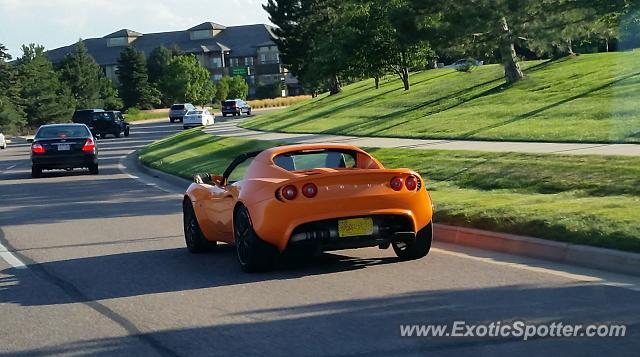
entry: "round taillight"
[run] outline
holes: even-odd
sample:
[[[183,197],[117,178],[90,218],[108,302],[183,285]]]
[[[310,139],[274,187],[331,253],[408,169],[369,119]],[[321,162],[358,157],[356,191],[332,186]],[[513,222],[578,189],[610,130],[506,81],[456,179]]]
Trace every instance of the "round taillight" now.
[[[414,176],[408,176],[405,181],[405,185],[407,189],[411,191],[416,189],[417,187],[417,178]]]
[[[289,186],[285,186],[282,190],[282,195],[285,199],[290,200],[296,199],[298,192],[296,187],[292,185],[287,185]]]
[[[390,184],[391,188],[396,191],[400,191],[402,189],[403,183],[403,179],[400,177],[395,177],[391,179]]]
[[[318,192],[317,186],[315,184],[311,183],[308,183],[303,186],[302,191],[303,195],[308,198],[312,198],[316,196]]]

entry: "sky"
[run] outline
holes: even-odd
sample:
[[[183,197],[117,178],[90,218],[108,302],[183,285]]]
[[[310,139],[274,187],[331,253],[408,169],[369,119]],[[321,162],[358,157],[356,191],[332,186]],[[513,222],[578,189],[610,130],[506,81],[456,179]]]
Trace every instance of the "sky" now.
[[[268,16],[261,6],[266,0],[108,0],[0,0],[0,42],[6,46],[14,59],[22,54],[20,48],[24,44],[35,43],[43,45],[47,50],[75,43],[80,38],[102,37],[115,31],[125,28],[144,33],[184,30],[206,21],[216,22],[226,26],[261,23],[269,23]]]

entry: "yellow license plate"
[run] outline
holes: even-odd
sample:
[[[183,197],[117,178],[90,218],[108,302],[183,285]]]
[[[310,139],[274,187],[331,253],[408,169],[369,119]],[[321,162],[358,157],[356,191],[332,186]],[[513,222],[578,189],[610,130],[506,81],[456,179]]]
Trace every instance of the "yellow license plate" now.
[[[346,237],[365,236],[373,234],[373,222],[372,218],[369,217],[365,218],[358,218],[343,220],[339,220],[338,225],[338,229],[339,237]]]

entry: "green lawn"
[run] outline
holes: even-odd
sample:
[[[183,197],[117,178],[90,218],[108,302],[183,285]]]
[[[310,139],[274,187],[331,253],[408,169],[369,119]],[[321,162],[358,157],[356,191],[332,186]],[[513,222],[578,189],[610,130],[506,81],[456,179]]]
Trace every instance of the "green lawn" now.
[[[327,133],[357,135],[423,138],[568,142],[621,142],[640,143],[640,49],[632,52],[592,54],[566,58],[554,61],[522,62],[527,78],[510,87],[505,87],[502,67],[498,65],[480,66],[468,74],[446,69],[431,70],[411,75],[412,88],[407,92],[403,91],[401,81],[389,76],[377,91],[373,87],[373,80],[362,81],[345,87],[343,92],[334,96],[323,95],[312,100],[244,122],[241,126],[254,129],[303,133]]]
[[[388,167],[411,167],[422,174],[435,202],[437,222],[526,235],[561,241],[640,252],[640,158],[587,156],[541,155],[455,151],[389,149],[368,149]],[[221,173],[232,159],[240,153],[272,147],[278,143],[234,138],[213,137],[196,129],[184,132],[152,144],[141,150],[140,159],[149,166],[187,178],[198,172]]]

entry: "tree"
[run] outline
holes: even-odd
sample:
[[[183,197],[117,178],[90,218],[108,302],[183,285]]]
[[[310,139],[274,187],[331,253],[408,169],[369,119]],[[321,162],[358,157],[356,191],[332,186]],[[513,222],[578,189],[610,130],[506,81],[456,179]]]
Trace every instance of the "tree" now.
[[[107,110],[117,110],[123,108],[123,102],[118,95],[118,91],[116,87],[111,80],[105,76],[101,76],[99,79],[99,95],[102,101],[102,107]]]
[[[220,103],[225,100],[229,97],[229,82],[228,77],[224,77],[217,83],[216,84],[216,90],[215,99]]]
[[[13,59],[4,45],[0,44],[0,132],[14,132],[19,128],[26,124],[25,114],[22,106],[23,101],[20,95],[21,88],[21,84],[18,78],[17,68],[11,64],[6,62]]]
[[[131,46],[121,52],[118,62],[118,68],[116,72],[119,78],[120,83],[119,92],[124,104],[125,108],[136,107],[143,109],[151,109],[155,105],[160,104],[160,92],[150,84],[144,54]]]
[[[81,39],[75,44],[75,51],[65,56],[58,68],[61,80],[69,88],[78,108],[98,108],[103,106],[103,102],[100,91],[100,78],[104,76],[100,67],[88,52]]]
[[[248,94],[248,85],[246,81],[243,77],[237,76],[231,77],[226,77],[228,82],[229,89],[228,98],[239,99],[246,99]]]
[[[341,15],[345,13],[344,9],[350,3],[337,0],[270,0],[262,7],[269,13],[271,22],[278,26],[275,30],[277,36],[274,40],[278,46],[283,62],[292,74],[296,76],[304,83],[316,83],[327,80],[331,95],[340,93],[342,82],[340,77],[346,73],[349,58],[344,56],[343,50],[345,41]]]
[[[18,73],[21,83],[21,96],[25,104],[25,112],[30,126],[35,127],[47,123],[65,122],[69,121],[75,106],[74,100],[68,88],[64,87],[61,83],[53,67],[53,65],[44,53],[44,47],[37,45],[31,44],[28,46],[22,46],[23,56],[17,59],[17,67]]]
[[[211,102],[216,93],[216,85],[211,81],[209,71],[205,68],[201,66],[196,57],[192,55],[174,57],[170,62],[162,79],[160,85],[165,96],[173,102],[191,102],[199,105],[203,105]]]
[[[149,80],[152,84],[157,85],[161,80],[165,74],[168,67],[171,61],[174,56],[171,50],[163,46],[159,46],[152,50],[147,59],[147,65]]]
[[[497,51],[504,68],[506,83],[511,84],[525,77],[520,67],[516,51],[516,45],[536,49],[551,45],[561,39],[568,50],[570,41],[577,36],[581,36],[581,31],[576,31],[576,26],[593,20],[593,15],[608,13],[622,6],[625,0],[615,0],[598,2],[587,0],[475,0],[452,2],[444,2],[437,0],[412,0],[412,4],[420,19],[434,25],[433,19],[437,19],[437,25],[430,28],[430,33],[435,33],[442,48],[466,53],[471,48],[484,48],[484,52]]]

